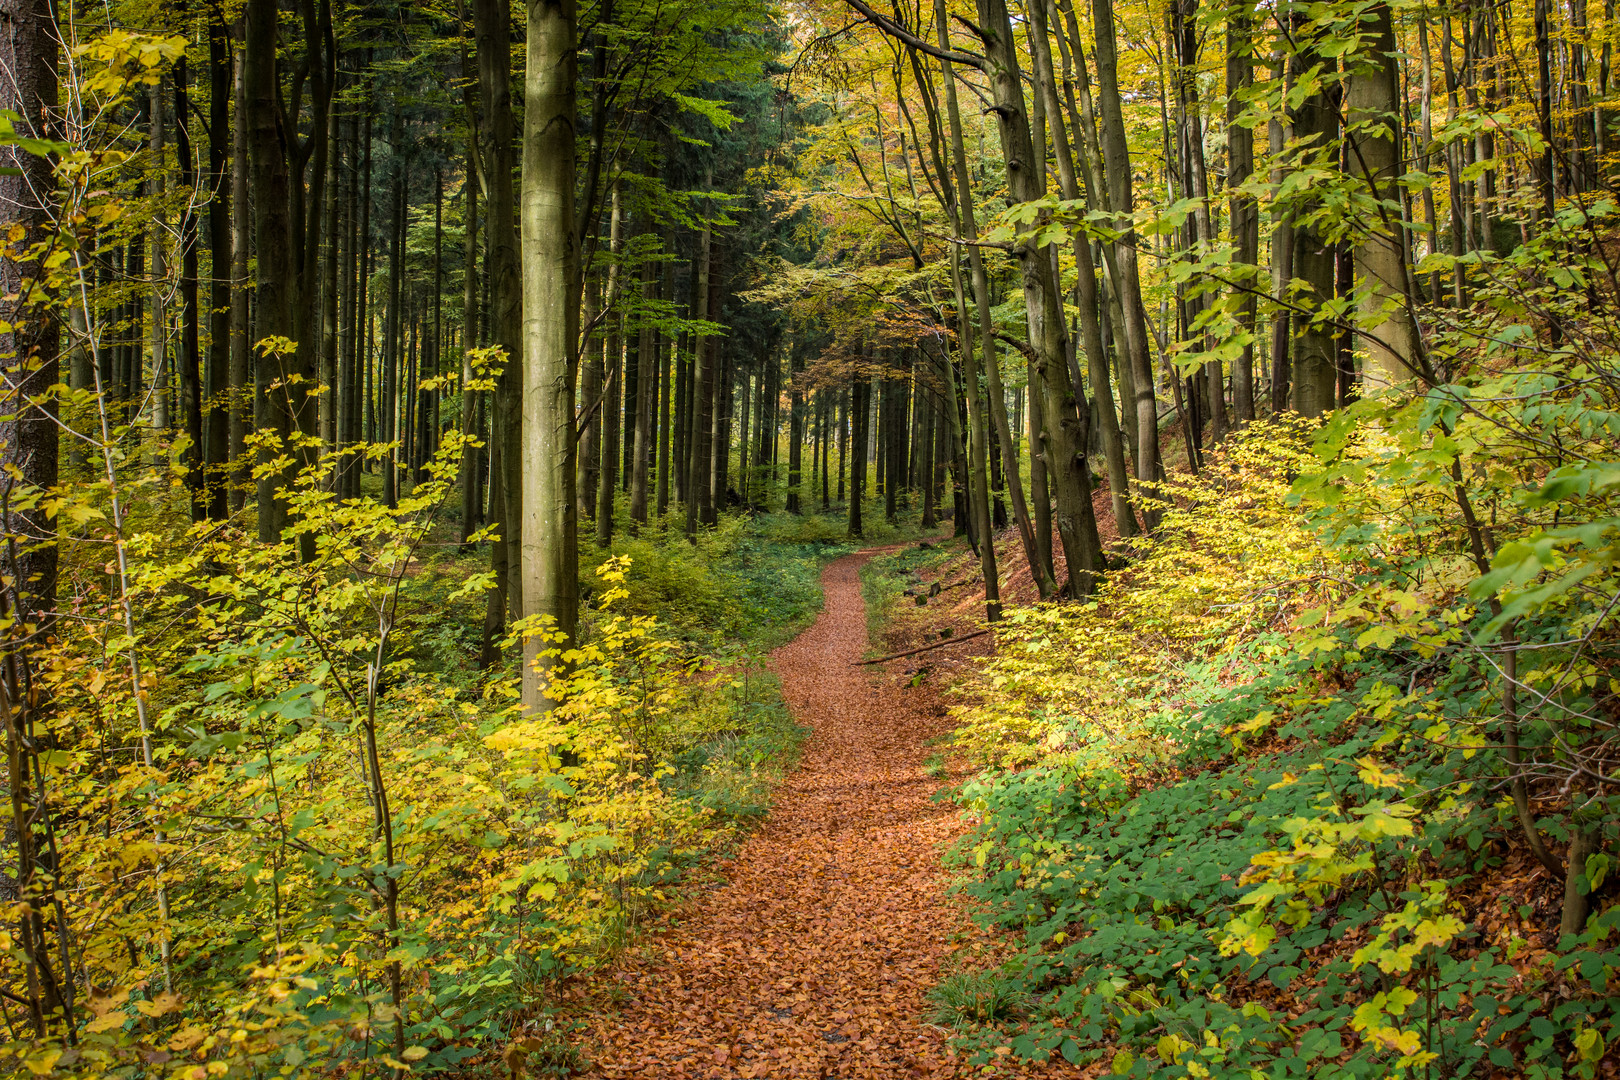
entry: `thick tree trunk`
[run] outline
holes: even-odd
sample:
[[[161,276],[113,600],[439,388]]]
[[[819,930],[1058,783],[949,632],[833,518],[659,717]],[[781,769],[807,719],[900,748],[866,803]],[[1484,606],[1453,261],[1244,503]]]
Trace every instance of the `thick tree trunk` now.
[[[549,640],[529,635],[523,649],[522,701],[532,715],[549,707],[545,652],[572,647],[577,625],[577,521],[574,511],[575,400],[574,355],[578,339],[577,277],[579,268],[574,216],[576,85],[576,16],[574,0],[529,0],[522,165],[522,390],[521,491],[523,615],[545,621]]]
[[[290,178],[280,112],[277,66],[278,6],[275,0],[249,0],[245,12],[244,71],[245,107],[237,121],[246,127],[251,170],[252,208],[256,263],[253,340],[258,342],[272,336],[290,337],[293,331],[292,313],[297,301],[290,212]],[[281,442],[289,439],[302,395],[288,384],[296,357],[277,353],[259,355],[256,366],[256,395],[263,410],[264,422]],[[278,489],[293,479],[290,470],[278,474],[266,472],[258,482],[258,537],[263,542],[278,542],[286,520],[286,505]],[[270,382],[281,381],[271,400]],[[268,460],[268,451],[261,451],[261,459]]]
[[[1296,315],[1292,347],[1292,407],[1304,417],[1318,417],[1335,406],[1337,374],[1333,331],[1310,314]],[[1297,216],[1294,225],[1294,276],[1307,287],[1296,303],[1308,313],[1314,313],[1334,296],[1335,253],[1332,244],[1312,223]],[[1338,107],[1331,90],[1325,85],[1305,98],[1291,116],[1295,139],[1308,144],[1310,154],[1329,154],[1336,163],[1339,132]],[[1331,66],[1332,62],[1318,54],[1303,12],[1294,14],[1299,50],[1290,60],[1296,78],[1319,65]]]
[[[23,236],[0,247],[0,303],[8,330],[0,335],[6,390],[0,410],[0,461],[7,467],[0,484],[6,518],[3,525],[10,542],[5,545],[6,614],[16,619],[12,637],[22,637],[46,626],[56,605],[58,555],[51,516],[37,506],[19,510],[15,505],[23,496],[44,493],[58,482],[59,443],[55,404],[48,392],[58,382],[60,328],[51,309],[37,257],[29,254],[42,248],[55,230],[52,203],[55,187],[53,161],[13,146],[0,148],[6,174],[0,176],[0,233],[19,228]],[[18,135],[38,139],[54,139],[58,95],[57,72],[59,34],[50,0],[0,0],[0,106],[15,114]]]
[[[1398,140],[1401,129],[1399,86],[1392,16],[1388,3],[1379,2],[1370,9],[1363,25],[1371,38],[1357,62],[1347,90],[1347,168],[1364,183],[1379,211],[1368,222],[1354,253],[1356,275],[1364,292],[1360,322],[1367,360],[1365,378],[1372,385],[1390,385],[1412,377],[1416,354],[1416,337],[1408,303],[1409,286],[1398,181],[1404,170]]]
[[[519,575],[520,559],[508,557],[508,545],[515,554],[520,541],[522,498],[520,483],[522,461],[519,453],[523,284],[519,272],[516,227],[516,203],[513,185],[515,125],[510,94],[510,10],[508,0],[473,0],[480,101],[483,175],[486,185],[486,275],[488,291],[487,315],[490,341],[505,352],[492,398],[490,413],[490,518],[499,525],[491,551],[492,569],[500,572],[488,600],[493,612],[522,610],[522,585]],[[501,615],[486,613],[484,656],[491,656],[500,631]]]

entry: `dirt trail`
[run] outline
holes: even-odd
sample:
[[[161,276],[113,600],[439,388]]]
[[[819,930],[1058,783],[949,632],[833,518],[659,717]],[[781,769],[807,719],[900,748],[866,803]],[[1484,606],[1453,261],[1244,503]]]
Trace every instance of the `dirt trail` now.
[[[925,774],[926,740],[948,728],[948,721],[917,695],[873,683],[871,668],[852,667],[866,648],[866,621],[857,570],[870,552],[833,561],[824,572],[825,608],[815,624],[771,658],[797,721],[813,728],[798,770],[785,779],[769,817],[726,870],[727,884],[697,902],[687,921],[659,936],[649,951],[653,961],[618,972],[631,998],[613,1015],[600,1018],[593,1032],[594,1076],[654,1078],[881,1078],[958,1076],[971,1071],[946,1053],[944,1032],[921,1023],[924,998],[955,938],[971,933],[967,920],[945,899],[938,849],[963,830],[955,808],[929,801],[941,782]]]

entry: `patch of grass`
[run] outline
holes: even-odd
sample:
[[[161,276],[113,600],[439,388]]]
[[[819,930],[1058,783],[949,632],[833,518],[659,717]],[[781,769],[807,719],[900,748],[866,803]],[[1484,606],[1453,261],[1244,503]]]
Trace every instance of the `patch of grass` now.
[[[924,772],[933,779],[943,779],[948,776],[949,771],[947,758],[941,753],[934,753],[927,758],[923,764]]]
[[[518,1075],[540,1078],[564,1078],[574,1076],[585,1071],[590,1066],[579,1047],[569,1042],[559,1028],[542,1036],[527,1038],[516,1045],[527,1053]]]
[[[958,1030],[995,1024],[1021,1019],[1028,1013],[1030,998],[1017,979],[997,969],[983,970],[962,970],[947,976],[926,995],[931,1007],[926,1015],[928,1022]]]
[[[771,793],[784,774],[794,764],[809,730],[795,723],[780,695],[780,684],[774,675],[762,671],[750,674],[748,695],[733,706],[734,725],[706,740],[686,748],[669,761],[674,770],[664,781],[666,789],[710,809],[717,818],[735,823],[761,818],[769,809]]]
[[[947,561],[954,555],[953,548],[925,539],[898,551],[876,556],[862,566],[860,573],[868,623],[868,640],[881,652],[881,634],[890,622],[896,605],[922,589],[919,571]]]

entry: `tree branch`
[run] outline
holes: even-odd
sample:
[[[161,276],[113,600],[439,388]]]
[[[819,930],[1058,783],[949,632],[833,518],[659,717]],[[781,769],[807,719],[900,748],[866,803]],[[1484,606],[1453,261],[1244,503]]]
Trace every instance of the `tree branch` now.
[[[862,0],[844,0],[847,4],[883,33],[893,37],[914,48],[939,59],[985,71],[986,59],[979,55],[940,48],[913,34],[893,20],[880,14]]]

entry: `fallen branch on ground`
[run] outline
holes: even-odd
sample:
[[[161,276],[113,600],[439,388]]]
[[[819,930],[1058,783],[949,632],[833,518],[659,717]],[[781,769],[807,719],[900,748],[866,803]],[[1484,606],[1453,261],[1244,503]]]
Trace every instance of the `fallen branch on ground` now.
[[[953,637],[909,650],[874,659],[856,662],[851,666],[861,666],[881,663],[983,636],[992,632],[989,628],[957,637]]]

